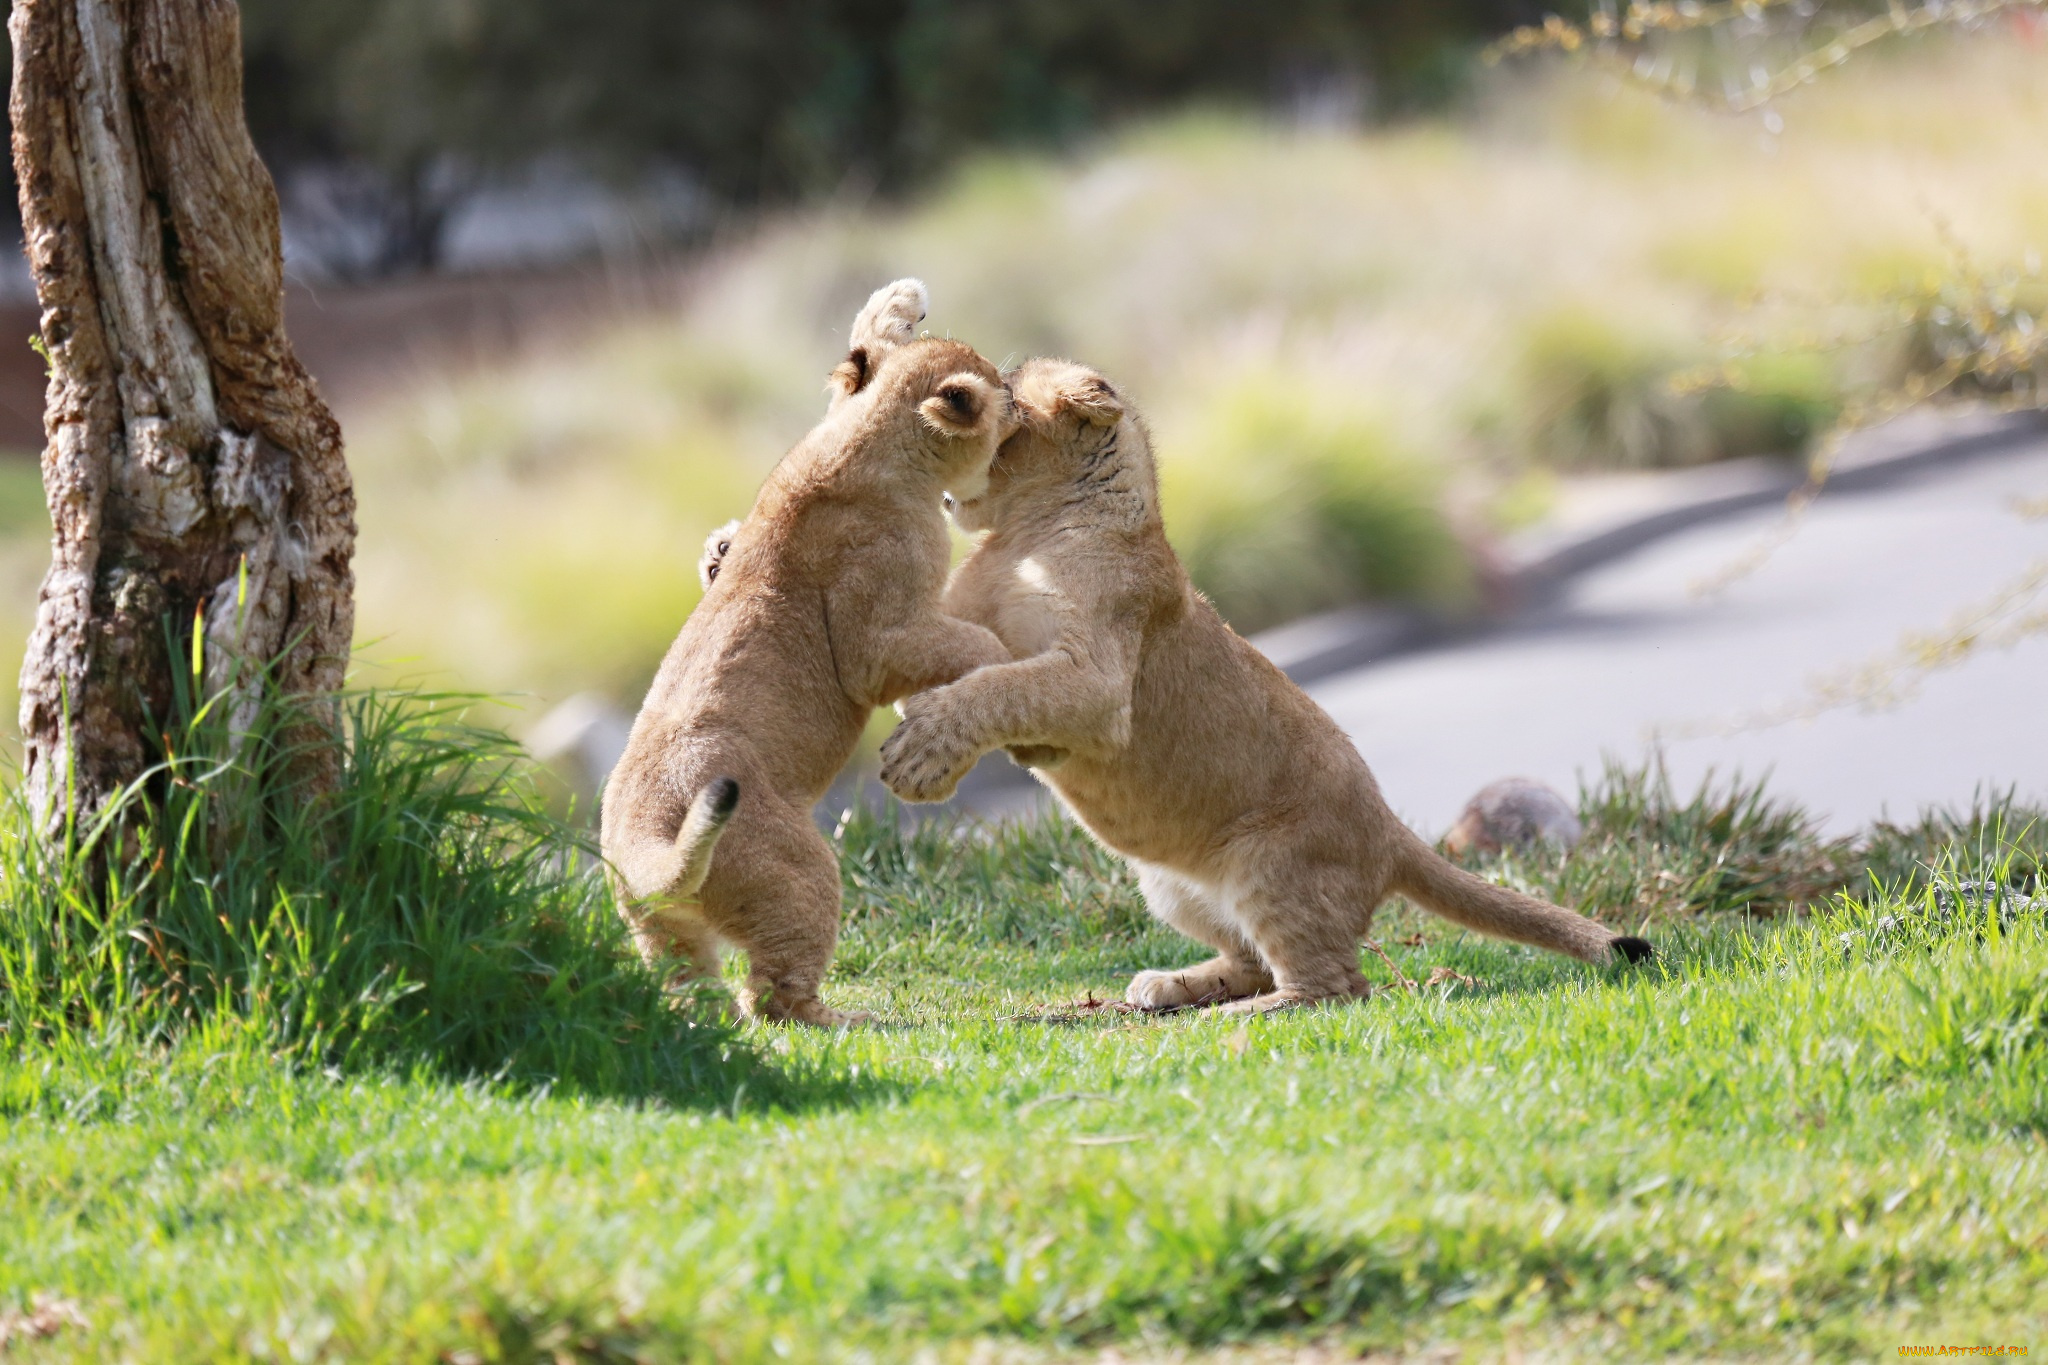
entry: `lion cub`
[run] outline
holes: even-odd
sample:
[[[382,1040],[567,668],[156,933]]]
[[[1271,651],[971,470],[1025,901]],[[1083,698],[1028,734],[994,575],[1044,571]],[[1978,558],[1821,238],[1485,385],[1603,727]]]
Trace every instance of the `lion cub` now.
[[[812,821],[811,808],[853,753],[871,709],[1010,657],[990,632],[939,612],[950,547],[940,502],[942,488],[978,489],[1007,421],[1007,394],[995,367],[964,344],[911,337],[926,308],[923,285],[901,280],[877,292],[854,322],[851,353],[833,374],[830,412],[770,474],[745,522],[726,537],[715,579],[668,652],[603,797],[601,838],[623,914],[650,962],[679,957],[678,977],[711,976],[723,942],[746,949],[751,963],[739,1005],[749,1015],[830,1025],[851,1021],[819,1000],[819,985],[836,943],[841,907],[837,860]]]
[[[1183,971],[1140,972],[1126,993],[1130,1003],[1154,1009],[1232,999],[1240,1012],[1366,993],[1357,947],[1382,899],[1395,891],[1466,927],[1594,961],[1649,956],[1650,946],[1569,911],[1491,884],[1448,863],[1394,817],[1355,746],[1305,693],[1230,628],[1189,582],[1164,533],[1147,430],[1099,373],[1065,361],[1031,360],[1009,377],[1022,427],[1000,447],[983,491],[955,489],[954,518],[963,529],[989,532],[957,572],[944,598],[947,612],[988,626],[1018,659],[908,699],[904,721],[884,745],[882,779],[906,800],[942,800],[986,750],[1011,747],[1102,842],[1132,862],[1152,913],[1219,952],[1211,962]]]

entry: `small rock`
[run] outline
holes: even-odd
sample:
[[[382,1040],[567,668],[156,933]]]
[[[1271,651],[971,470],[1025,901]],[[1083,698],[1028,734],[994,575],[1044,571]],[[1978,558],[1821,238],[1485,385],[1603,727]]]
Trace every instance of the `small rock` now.
[[[1570,850],[1583,838],[1583,827],[1572,805],[1559,793],[1541,782],[1524,778],[1508,778],[1489,785],[1474,796],[1443,841],[1447,849],[1457,856],[1473,850],[1492,854],[1508,849],[1525,850],[1542,841]]]

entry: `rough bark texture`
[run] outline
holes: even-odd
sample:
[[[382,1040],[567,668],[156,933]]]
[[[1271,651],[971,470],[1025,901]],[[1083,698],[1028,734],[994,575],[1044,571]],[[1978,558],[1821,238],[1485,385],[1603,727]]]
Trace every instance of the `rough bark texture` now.
[[[354,499],[337,425],[285,338],[278,198],[243,122],[239,14],[232,0],[13,0],[13,148],[27,243],[50,362],[43,475],[54,526],[53,553],[23,671],[21,713],[30,795],[47,822],[62,821],[69,793],[88,812],[144,769],[161,750],[148,728],[170,715],[174,669],[189,666],[189,631],[203,617],[210,688],[275,658],[278,685],[299,694],[329,692],[342,682],[353,626]]]

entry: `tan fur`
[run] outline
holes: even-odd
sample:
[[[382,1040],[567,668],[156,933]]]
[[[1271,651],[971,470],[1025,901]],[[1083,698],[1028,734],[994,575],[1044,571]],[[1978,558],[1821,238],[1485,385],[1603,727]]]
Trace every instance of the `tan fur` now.
[[[1139,973],[1127,999],[1152,1009],[1236,998],[1247,1011],[1364,993],[1357,947],[1382,899],[1396,891],[1467,927],[1598,962],[1649,952],[1585,917],[1484,881],[1446,862],[1393,816],[1358,751],[1322,709],[1228,626],[1191,584],[1164,536],[1148,433],[1099,374],[1064,361],[1032,360],[1010,377],[1022,427],[999,450],[984,494],[957,502],[956,522],[989,533],[952,579],[944,609],[988,626],[1019,659],[910,699],[883,752],[883,781],[907,800],[943,800],[984,751],[1005,746],[1039,764],[1037,773],[1100,840],[1132,862],[1152,913],[1219,952],[1213,961],[1185,971]]]
[[[840,883],[834,854],[811,820],[811,809],[853,753],[871,709],[1010,657],[991,633],[938,611],[950,553],[940,502],[942,487],[977,487],[1008,423],[1006,394],[995,368],[965,345],[910,336],[923,311],[923,286],[907,280],[877,292],[855,324],[850,360],[834,373],[831,411],[777,466],[723,554],[708,553],[708,589],[663,662],[603,798],[602,841],[623,913],[649,961],[674,963],[680,979],[713,975],[722,942],[747,950],[751,969],[739,1003],[746,1014],[824,1024],[849,1022],[817,996],[840,926]],[[737,782],[736,804],[719,817],[717,796],[724,781]]]

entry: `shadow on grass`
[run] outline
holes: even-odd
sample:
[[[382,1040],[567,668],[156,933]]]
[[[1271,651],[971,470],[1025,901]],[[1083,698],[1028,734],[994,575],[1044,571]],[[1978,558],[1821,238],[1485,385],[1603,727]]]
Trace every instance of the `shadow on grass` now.
[[[462,1070],[443,1055],[390,1052],[380,1062],[318,1067],[277,1055],[260,1036],[237,1024],[230,1036],[215,1028],[198,1028],[169,1046],[117,1032],[0,1049],[0,1122],[52,1121],[70,1125],[133,1125],[166,1112],[201,1111],[212,1125],[250,1114],[260,1119],[283,1108],[304,1113],[326,1113],[336,1096],[372,1094],[386,1086],[453,1094],[464,1091],[515,1104],[565,1103],[733,1117],[764,1112],[791,1115],[858,1109],[904,1097],[916,1086],[825,1062],[789,1063],[746,1046],[706,1061],[667,1066],[630,1063],[606,1074],[549,1076],[512,1068],[487,1073]]]
[[[400,1071],[450,1084],[484,1083],[497,1093],[519,1098],[555,1097],[631,1107],[705,1113],[778,1112],[792,1115],[864,1107],[905,1097],[914,1087],[864,1069],[843,1067],[831,1059],[790,1059],[772,1055],[758,1035],[720,1023],[678,1024],[620,1044],[613,1056],[601,1058],[546,1044],[500,1057],[478,1057],[473,1049],[451,1052],[393,1050],[374,1063],[336,1069],[338,1074]],[[551,1059],[537,1066],[533,1054]]]

